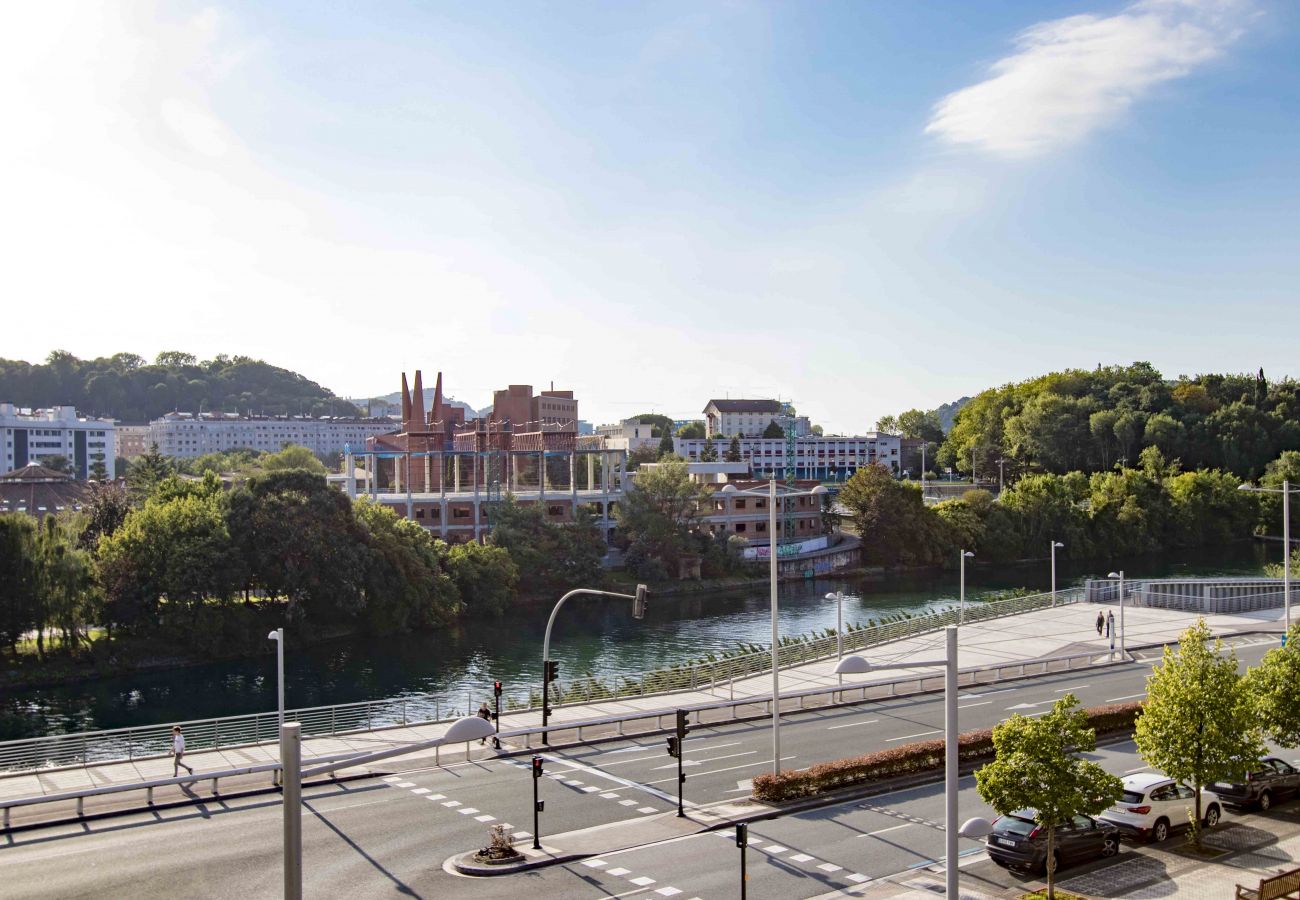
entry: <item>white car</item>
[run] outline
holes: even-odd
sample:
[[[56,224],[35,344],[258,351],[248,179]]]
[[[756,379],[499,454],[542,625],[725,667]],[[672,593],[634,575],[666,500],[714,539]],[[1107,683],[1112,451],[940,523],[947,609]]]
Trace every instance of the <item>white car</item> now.
[[[1123,795],[1115,805],[1100,814],[1098,818],[1118,826],[1123,834],[1130,837],[1162,843],[1173,831],[1189,828],[1195,807],[1195,794],[1193,790],[1160,773],[1144,772],[1123,777]],[[1202,789],[1201,804],[1204,827],[1212,827],[1218,823],[1222,815],[1222,803],[1214,792]]]

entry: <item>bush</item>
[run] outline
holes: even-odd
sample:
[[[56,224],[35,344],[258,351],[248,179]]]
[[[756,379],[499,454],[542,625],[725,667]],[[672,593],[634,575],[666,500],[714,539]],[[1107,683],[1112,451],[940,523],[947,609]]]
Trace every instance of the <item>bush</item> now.
[[[928,740],[816,765],[803,770],[783,771],[776,775],[760,774],[753,779],[753,797],[758,800],[778,802],[813,796],[838,789],[941,768],[944,764],[945,741]],[[1142,704],[1136,702],[1087,708],[1088,723],[1099,735],[1132,729]],[[960,734],[958,738],[958,761],[973,761],[993,757],[992,729],[981,729]]]

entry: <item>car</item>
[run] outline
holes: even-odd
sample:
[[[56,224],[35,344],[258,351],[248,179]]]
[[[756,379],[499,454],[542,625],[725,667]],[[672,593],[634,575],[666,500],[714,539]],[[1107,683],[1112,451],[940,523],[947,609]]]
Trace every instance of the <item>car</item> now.
[[[1195,791],[1161,773],[1146,772],[1127,775],[1122,779],[1123,793],[1117,803],[1100,814],[1099,818],[1116,825],[1124,836],[1159,843],[1167,839],[1172,832],[1190,827],[1190,819],[1195,807]],[[1217,825],[1222,815],[1222,807],[1219,799],[1213,791],[1202,789],[1202,806],[1203,826],[1210,827]]]
[[[992,832],[986,837],[986,849],[990,858],[997,864],[1007,868],[1021,868],[1045,873],[1047,858],[1047,829],[1037,824],[1035,810],[1023,809],[998,817],[992,824]],[[1079,814],[1055,829],[1055,851],[1058,869],[1073,864],[1098,858],[1114,856],[1119,850],[1120,834],[1116,825]]]
[[[1243,782],[1216,781],[1212,786],[1214,792],[1220,796],[1225,804],[1240,807],[1254,806],[1263,811],[1270,809],[1274,803],[1300,792],[1300,771],[1290,764],[1276,757],[1266,757],[1250,768]]]

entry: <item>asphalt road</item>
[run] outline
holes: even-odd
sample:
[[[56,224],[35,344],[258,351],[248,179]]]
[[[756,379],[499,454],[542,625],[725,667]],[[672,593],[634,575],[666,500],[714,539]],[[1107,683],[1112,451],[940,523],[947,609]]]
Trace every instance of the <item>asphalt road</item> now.
[[[470,879],[443,871],[447,858],[486,843],[488,826],[507,822],[518,831],[532,832],[532,779],[523,757],[440,767],[414,765],[389,776],[308,790],[303,830],[305,894],[310,897],[454,896],[472,898],[658,896],[737,896],[739,857],[731,831],[696,836],[577,863],[503,877]],[[275,795],[25,832],[0,838],[0,896],[43,897],[279,897],[281,808]],[[943,852],[941,784],[755,824],[751,829],[750,897],[806,897],[926,866]],[[615,742],[545,754],[547,775],[541,782],[543,836],[668,812],[675,807],[676,765],[660,738]],[[932,696],[782,716],[782,767],[794,768],[942,733],[942,697]],[[1146,664],[1056,675],[962,692],[961,729],[989,727],[1014,712],[1037,715],[1069,691],[1088,706],[1142,696]],[[771,768],[771,729],[765,722],[694,728],[686,742],[687,801],[703,804],[747,796],[749,778]],[[1116,775],[1141,766],[1129,744],[1098,754]],[[969,777],[962,782],[962,817],[987,813]],[[1243,662],[1255,662],[1267,647],[1237,647]],[[978,845],[962,843],[976,860]]]

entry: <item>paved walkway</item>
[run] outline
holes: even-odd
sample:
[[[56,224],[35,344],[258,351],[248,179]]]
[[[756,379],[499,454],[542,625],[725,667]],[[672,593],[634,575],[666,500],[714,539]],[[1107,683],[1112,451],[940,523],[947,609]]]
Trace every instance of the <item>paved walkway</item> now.
[[[959,640],[960,665],[965,668],[1095,651],[1099,658],[1109,656],[1109,642],[1096,634],[1095,621],[1100,605],[1076,603],[963,626]],[[0,777],[0,800],[49,794],[172,777],[171,759],[156,758]],[[569,722],[679,708],[729,698],[771,696],[771,674],[689,692],[615,700],[555,708],[551,723],[559,729]],[[312,737],[304,741],[304,765],[312,758],[390,749],[438,738],[446,731],[446,724],[397,727],[344,736]],[[1198,617],[1193,614],[1163,609],[1128,609],[1125,615],[1128,647],[1172,641]],[[194,788],[207,792],[211,781],[202,774],[269,763],[277,759],[276,744],[198,752],[186,756],[199,781]],[[931,633],[872,648],[866,655],[878,664],[943,657],[943,633]],[[1215,634],[1281,629],[1281,609],[1239,615],[1207,616],[1207,622]],[[835,685],[834,658],[783,670],[780,678],[783,692]],[[221,783],[223,793],[266,787],[271,779],[269,774],[235,777]],[[503,714],[502,731],[540,725],[540,711]],[[845,677],[845,685],[893,680],[906,672],[890,671]],[[48,806],[15,808],[12,814],[15,824],[52,814]],[[194,794],[176,787],[157,790],[156,802],[192,800]],[[442,759],[464,759],[464,746],[441,750]],[[492,749],[472,746],[469,753],[476,758],[493,755]],[[136,806],[141,795],[115,795]],[[87,812],[108,804],[86,802]],[[433,757],[432,750],[420,750],[423,756]],[[583,736],[596,737],[594,729]]]

